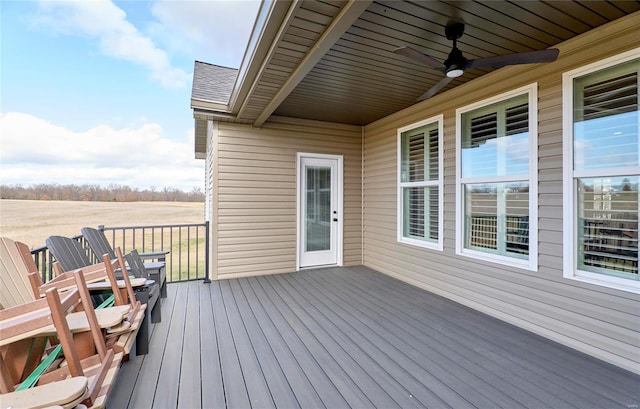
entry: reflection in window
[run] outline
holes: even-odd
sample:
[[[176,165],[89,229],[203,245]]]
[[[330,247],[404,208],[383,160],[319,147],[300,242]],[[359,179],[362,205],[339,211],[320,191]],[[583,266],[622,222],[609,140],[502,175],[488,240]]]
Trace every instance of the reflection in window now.
[[[460,186],[463,200],[461,240],[462,238],[462,253],[508,263],[524,264],[530,265],[530,238],[532,233],[530,227],[530,161],[531,147],[529,94],[525,93],[461,113],[460,167],[461,171]]]
[[[578,256],[579,268],[587,271],[624,276],[628,274],[638,275],[638,188],[639,176],[631,177],[597,178],[582,178],[578,180]]]
[[[462,138],[462,177],[501,176],[519,174],[527,174],[529,165],[529,150],[528,111],[527,94],[499,103],[462,114],[463,131]]]
[[[465,248],[479,250],[519,258],[525,258],[529,253],[529,189],[527,183],[500,183],[496,184],[469,184],[465,186]]]
[[[638,165],[638,72],[628,72],[615,68],[608,76],[606,72],[583,77],[575,80],[574,139],[574,170],[587,169],[632,166]]]
[[[573,79],[573,193],[577,215],[575,222],[577,261],[577,271],[602,274],[615,277],[638,280],[638,185],[640,176],[638,90],[640,60],[636,59]]]
[[[399,147],[400,152],[399,175],[399,211],[398,240],[402,242],[428,247],[439,247],[441,242],[440,231],[441,174],[440,169],[441,156],[440,141],[440,121],[433,121],[399,130]]]

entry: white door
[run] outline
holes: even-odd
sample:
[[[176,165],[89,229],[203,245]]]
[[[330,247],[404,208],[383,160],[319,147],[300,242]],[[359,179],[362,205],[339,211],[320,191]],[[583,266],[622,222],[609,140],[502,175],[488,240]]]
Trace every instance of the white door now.
[[[341,265],[342,230],[342,157],[329,155],[298,154],[298,253],[299,267],[307,267],[325,265]]]

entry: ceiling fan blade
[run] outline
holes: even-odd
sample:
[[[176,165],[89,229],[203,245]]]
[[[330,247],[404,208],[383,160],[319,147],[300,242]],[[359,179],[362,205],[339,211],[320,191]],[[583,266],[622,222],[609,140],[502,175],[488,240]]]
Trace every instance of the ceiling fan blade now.
[[[503,66],[523,64],[551,62],[557,60],[559,49],[547,49],[545,50],[535,51],[498,56],[473,60],[469,60],[464,68],[502,67]]]
[[[431,68],[438,69],[443,69],[445,68],[443,64],[435,59],[420,52],[412,48],[407,46],[403,46],[393,50],[394,53],[410,58],[423,64]]]
[[[433,96],[437,93],[443,88],[451,81],[454,79],[450,77],[445,77],[441,80],[434,86],[418,98],[417,101],[422,101],[427,99]]]

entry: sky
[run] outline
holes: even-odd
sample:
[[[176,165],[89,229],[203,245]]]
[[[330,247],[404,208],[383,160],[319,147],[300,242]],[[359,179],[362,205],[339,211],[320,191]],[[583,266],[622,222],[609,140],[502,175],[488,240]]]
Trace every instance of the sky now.
[[[194,122],[190,106],[191,84],[195,60],[236,68],[240,66],[260,2],[256,0],[86,0],[60,1],[0,0],[0,184],[25,186],[42,183],[71,184],[126,185],[140,189],[160,189],[167,187],[190,191],[204,188],[204,161],[194,157]]]

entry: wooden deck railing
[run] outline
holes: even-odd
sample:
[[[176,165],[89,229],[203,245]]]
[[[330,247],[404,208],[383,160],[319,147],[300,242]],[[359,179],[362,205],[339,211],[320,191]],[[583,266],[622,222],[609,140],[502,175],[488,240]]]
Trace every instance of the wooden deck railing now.
[[[166,282],[176,282],[196,280],[209,281],[208,271],[209,263],[208,253],[209,243],[209,223],[205,222],[200,224],[182,224],[112,227],[99,226],[98,228],[104,231],[107,238],[113,247],[120,247],[124,254],[135,248],[139,253],[163,250],[169,251],[165,258],[166,266]],[[46,246],[42,246],[31,251],[42,277],[45,282],[52,278],[53,274],[52,267],[55,259]],[[73,237],[82,244],[90,258],[96,263],[100,261],[92,252],[81,234]]]

